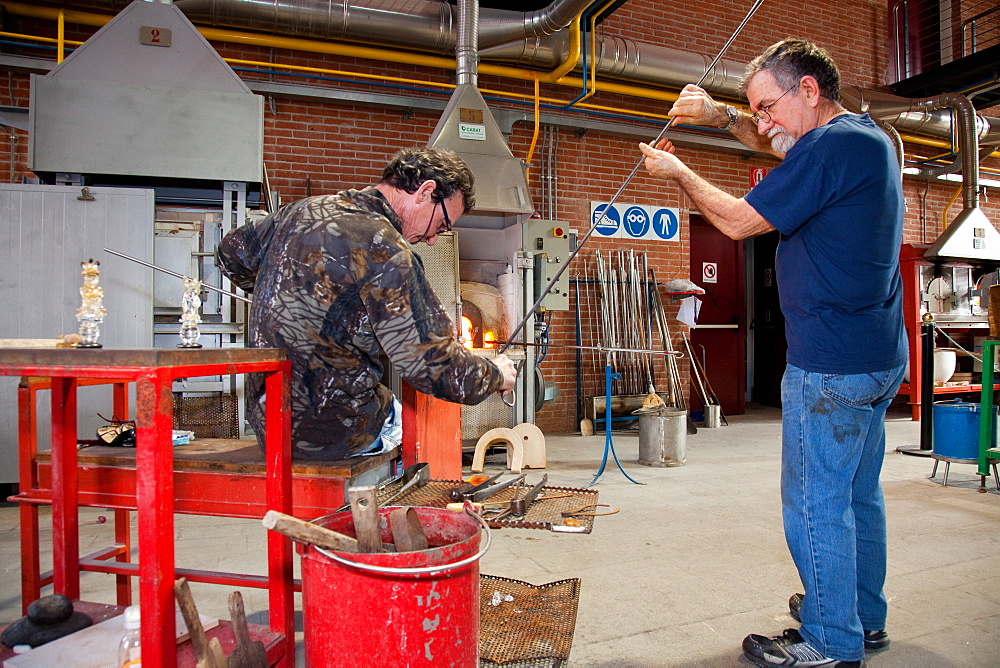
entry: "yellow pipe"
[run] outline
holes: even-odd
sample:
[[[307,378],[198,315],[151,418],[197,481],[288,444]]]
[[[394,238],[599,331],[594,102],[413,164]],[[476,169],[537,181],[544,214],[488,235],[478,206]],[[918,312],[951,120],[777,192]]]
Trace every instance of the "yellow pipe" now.
[[[534,114],[533,133],[526,159],[525,160],[526,164],[530,165],[536,145],[539,132],[540,118],[539,91],[539,79],[536,77],[534,81],[534,91],[535,95],[534,102]],[[526,171],[526,175],[530,175],[530,166]]]
[[[963,192],[964,188],[960,187],[951,198],[946,205],[942,213],[942,218],[941,231],[944,231],[948,226],[948,212],[950,208],[957,199]]]
[[[57,38],[57,63],[61,63],[64,59],[65,45],[65,11],[60,9],[58,17]]]
[[[41,42],[52,43],[58,44],[58,39],[39,36],[0,31],[0,37],[8,37],[18,39],[23,39]],[[84,42],[69,40],[64,40],[64,44],[79,46]]]
[[[558,83],[561,78],[573,70],[579,62],[581,54],[581,34],[580,23],[582,12],[574,18],[569,28],[570,32],[569,52],[565,61],[545,77],[547,82]]]

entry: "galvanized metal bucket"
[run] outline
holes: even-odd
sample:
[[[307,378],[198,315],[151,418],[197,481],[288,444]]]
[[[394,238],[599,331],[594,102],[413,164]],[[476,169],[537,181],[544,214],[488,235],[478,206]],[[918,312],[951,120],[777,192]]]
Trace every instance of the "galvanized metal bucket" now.
[[[686,461],[687,412],[681,409],[663,407],[659,410],[648,412],[636,412],[639,416],[639,463],[648,466],[663,467],[682,466]]]

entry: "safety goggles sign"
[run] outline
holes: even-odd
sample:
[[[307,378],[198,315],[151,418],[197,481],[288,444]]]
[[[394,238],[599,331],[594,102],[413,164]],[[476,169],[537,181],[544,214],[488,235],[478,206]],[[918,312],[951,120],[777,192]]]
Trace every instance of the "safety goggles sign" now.
[[[615,203],[609,210],[605,202],[591,202],[591,227],[596,224],[595,233],[598,237],[613,238],[621,238],[637,240],[670,241],[679,241],[678,209],[652,207],[643,205]]]

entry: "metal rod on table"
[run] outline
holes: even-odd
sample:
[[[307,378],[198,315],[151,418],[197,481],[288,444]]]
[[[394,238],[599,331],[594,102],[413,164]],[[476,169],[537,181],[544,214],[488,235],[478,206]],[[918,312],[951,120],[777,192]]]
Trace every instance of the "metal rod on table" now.
[[[191,278],[170,270],[160,267],[156,265],[114,250],[105,247],[103,250],[112,254],[142,265],[146,266],[170,275],[185,280],[193,280]],[[210,290],[232,297],[236,298],[248,303],[252,303],[252,300],[248,298],[201,281],[196,281],[202,286]]]
[[[504,354],[526,325],[576,256],[598,227],[605,220],[607,213],[618,200],[646,159],[642,156],[625,180],[615,193],[598,218],[591,226],[583,238],[579,240],[576,247],[567,257],[545,287],[530,309],[528,309],[520,322],[510,334],[508,342],[497,353]],[[764,0],[756,0],[751,7],[747,14],[697,82],[697,86],[701,85],[757,10],[762,4]],[[651,143],[656,144],[674,124],[676,116],[664,126],[657,136]]]

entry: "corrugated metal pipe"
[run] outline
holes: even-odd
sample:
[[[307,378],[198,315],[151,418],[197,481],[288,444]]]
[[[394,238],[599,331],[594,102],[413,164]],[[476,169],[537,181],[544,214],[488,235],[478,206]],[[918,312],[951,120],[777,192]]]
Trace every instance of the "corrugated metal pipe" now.
[[[856,86],[850,86],[842,89],[845,106],[859,112],[868,113],[872,118],[899,127],[910,114],[923,119],[925,124],[932,122],[933,113],[942,110],[954,111],[954,124],[958,149],[957,161],[960,157],[963,176],[963,196],[965,209],[977,208],[979,204],[978,180],[979,160],[977,123],[978,119],[972,104],[965,96],[957,93],[947,93],[931,97],[915,99],[903,98],[864,90]],[[936,170],[932,168],[924,171],[920,175],[931,176],[953,170]]]
[[[419,0],[249,0],[174,0],[174,4],[195,23],[333,40],[375,44],[387,48],[453,55],[457,33],[457,17],[449,4]],[[506,62],[529,68],[552,69],[564,61],[569,49],[569,34],[563,28],[596,0],[555,0],[544,9],[529,13],[500,10],[481,10],[479,18],[479,55],[491,62]],[[600,36],[593,58],[598,76],[632,83],[678,89],[700,78],[711,61],[711,57],[617,37]],[[878,101],[878,110],[900,108],[895,119],[885,119],[899,130],[939,138],[949,138],[953,131],[950,111],[911,108],[911,100],[876,91],[844,85],[845,102],[856,111],[861,100]],[[702,85],[714,95],[739,99],[738,83],[745,66],[721,60]],[[987,145],[1000,144],[1000,119],[977,116],[974,120],[980,140]],[[123,9],[129,0],[65,0],[64,5]]]
[[[478,41],[479,5],[478,0],[458,0],[458,34],[456,42],[456,85],[470,85],[478,88]]]

